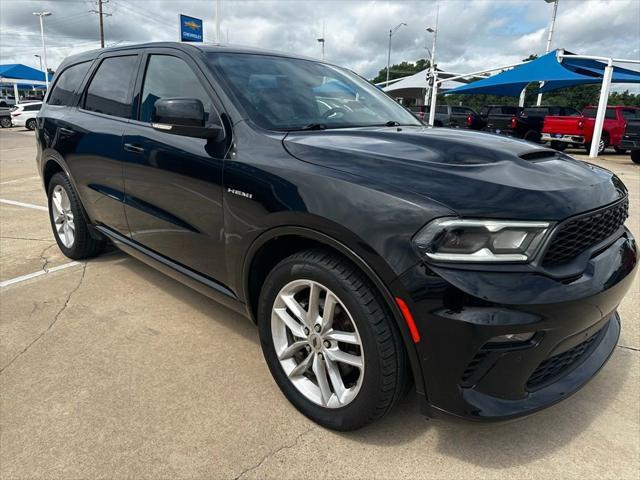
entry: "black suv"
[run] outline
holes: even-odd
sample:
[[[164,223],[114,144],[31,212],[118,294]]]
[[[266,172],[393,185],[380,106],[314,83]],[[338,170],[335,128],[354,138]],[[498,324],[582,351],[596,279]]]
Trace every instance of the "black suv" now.
[[[304,414],[330,429],[355,429],[387,413],[413,382],[427,413],[445,412],[471,419],[503,419],[531,413],[565,398],[586,383],[602,367],[615,347],[620,329],[617,307],[631,283],[637,260],[636,242],[624,225],[629,201],[623,183],[609,171],[533,144],[486,133],[427,128],[402,107],[359,76],[337,66],[283,54],[238,48],[161,43],[105,49],[73,56],[63,62],[37,121],[38,165],[49,200],[50,219],[60,249],[73,260],[98,255],[107,241],[256,321],[266,362],[284,395]]]

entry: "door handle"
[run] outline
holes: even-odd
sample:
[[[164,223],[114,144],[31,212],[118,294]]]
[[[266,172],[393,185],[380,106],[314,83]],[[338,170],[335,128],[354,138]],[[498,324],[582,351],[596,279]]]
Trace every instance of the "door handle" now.
[[[59,127],[59,132],[64,135],[69,136],[75,135],[75,131],[73,130],[62,127],[60,129]]]
[[[144,153],[145,152],[144,148],[138,145],[131,144],[129,143],[125,143],[124,146],[124,150],[135,154],[140,155]]]

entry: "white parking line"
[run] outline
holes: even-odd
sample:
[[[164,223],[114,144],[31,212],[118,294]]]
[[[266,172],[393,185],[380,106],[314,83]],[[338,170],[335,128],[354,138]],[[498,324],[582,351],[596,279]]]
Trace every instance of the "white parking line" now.
[[[17,179],[0,182],[0,185],[5,185],[12,184],[35,179],[40,178],[37,176],[29,176],[31,177],[26,177]],[[7,150],[2,150],[5,151]]]
[[[2,152],[8,152],[17,150],[28,149],[33,149],[36,147],[32,146],[26,146],[24,147],[18,147],[6,149],[2,149]]]
[[[65,264],[31,273],[0,282],[0,288],[2,288],[34,278],[61,270],[78,265],[81,265],[81,262],[74,261]]]
[[[41,206],[28,203],[19,202],[11,200],[4,199],[0,199],[0,203],[27,208],[48,212],[48,208],[46,207]]]

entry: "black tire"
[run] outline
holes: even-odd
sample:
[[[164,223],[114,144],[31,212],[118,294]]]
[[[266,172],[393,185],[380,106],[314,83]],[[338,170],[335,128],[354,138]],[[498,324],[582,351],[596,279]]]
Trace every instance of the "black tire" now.
[[[540,144],[541,136],[541,134],[533,130],[529,130],[526,134],[525,133],[524,140],[535,143]]]
[[[563,151],[568,147],[567,143],[563,142],[555,141],[551,141],[550,143],[550,147],[555,150],[558,151],[562,152]]]
[[[258,314],[258,324],[263,353],[267,364],[278,386],[290,402],[303,414],[323,427],[341,431],[354,430],[384,416],[406,392],[409,380],[408,361],[399,331],[378,293],[359,269],[335,253],[322,249],[313,249],[297,253],[283,260],[269,273],[260,295]],[[305,279],[320,283],[332,291],[350,312],[361,338],[365,366],[360,390],[350,403],[337,408],[324,407],[311,401],[300,392],[289,379],[278,360],[271,331],[271,316],[274,303],[282,287],[297,279]]]
[[[48,199],[49,218],[56,241],[61,251],[69,258],[77,260],[93,257],[101,253],[106,244],[105,240],[93,238],[89,231],[89,226],[83,208],[73,187],[67,176],[63,173],[59,172],[52,177],[49,183],[47,191]],[[55,225],[52,203],[54,190],[57,186],[61,186],[65,191],[69,199],[70,206],[74,217],[75,233],[74,241],[70,247],[65,246],[58,234]]]
[[[601,137],[601,138],[597,154],[600,155],[605,152],[606,149],[608,145],[608,137],[606,133],[603,133]],[[587,153],[588,154],[590,153],[591,145],[591,143],[587,143],[584,145]]]
[[[625,154],[629,151],[627,149],[623,149],[618,147],[614,147],[614,151],[619,154]]]
[[[36,119],[30,119],[26,121],[25,126],[27,129],[32,131],[35,130],[36,126]]]
[[[8,117],[1,117],[0,120],[0,126],[3,128],[10,128],[12,125],[11,119]]]
[[[639,164],[640,164],[640,150],[632,150],[631,153],[631,159],[634,163]]]

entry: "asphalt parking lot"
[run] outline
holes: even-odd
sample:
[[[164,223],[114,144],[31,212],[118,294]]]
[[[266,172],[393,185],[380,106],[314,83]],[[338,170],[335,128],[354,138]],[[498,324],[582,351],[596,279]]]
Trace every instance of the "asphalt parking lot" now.
[[[534,416],[507,424],[483,425],[427,419],[420,415],[415,396],[409,395],[391,415],[363,430],[345,434],[324,430],[304,418],[282,397],[263,361],[256,329],[245,319],[136,260],[114,251],[85,263],[70,262],[59,251],[51,233],[46,208],[46,198],[36,173],[34,133],[20,128],[0,129],[0,478],[14,478],[352,478],[640,478],[640,278],[621,304],[622,334],[612,358],[596,378],[573,397]],[[640,238],[640,169],[627,156],[610,153],[596,161],[619,175],[631,192],[629,228]]]

